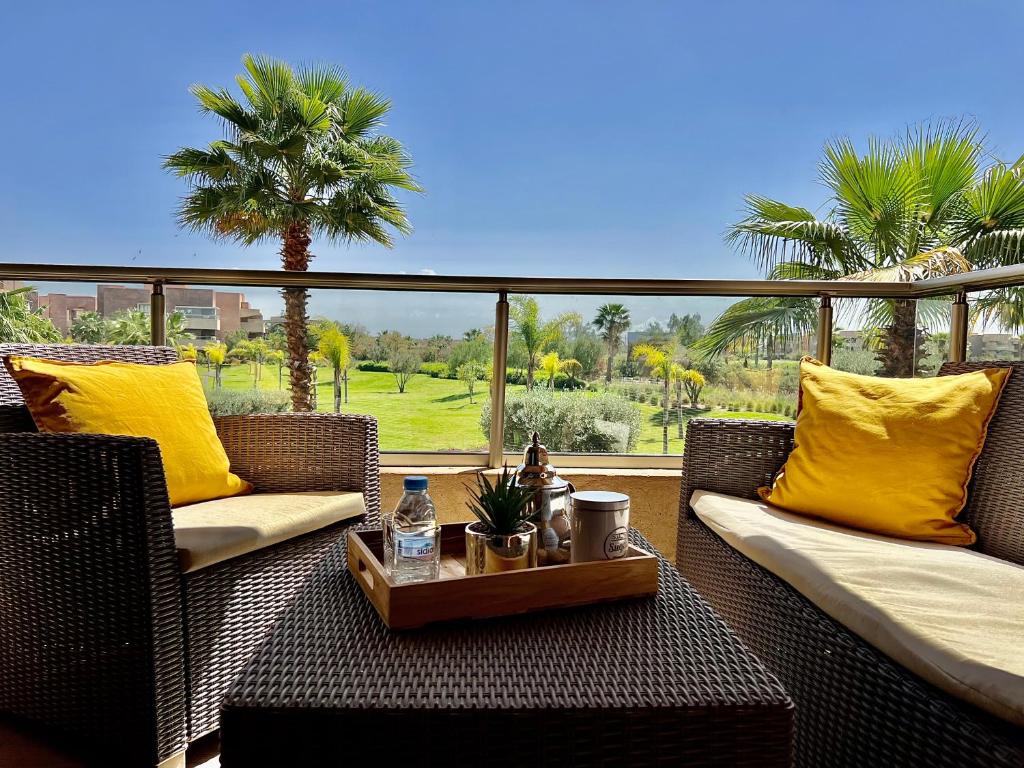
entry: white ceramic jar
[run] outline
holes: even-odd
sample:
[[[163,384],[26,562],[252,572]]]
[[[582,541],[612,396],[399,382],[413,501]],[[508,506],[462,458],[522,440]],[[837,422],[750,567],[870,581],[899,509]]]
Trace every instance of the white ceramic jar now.
[[[578,491],[570,494],[572,535],[571,544],[571,563],[616,559],[624,556],[628,550],[629,511],[630,503],[629,495],[606,491]]]

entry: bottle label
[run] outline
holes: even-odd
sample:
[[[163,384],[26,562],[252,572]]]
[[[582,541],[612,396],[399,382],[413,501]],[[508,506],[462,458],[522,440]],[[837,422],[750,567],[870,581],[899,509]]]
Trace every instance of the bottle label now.
[[[403,536],[398,538],[396,545],[397,552],[400,557],[410,559],[432,559],[434,554],[435,544],[435,540],[433,536],[426,537],[414,536]]]

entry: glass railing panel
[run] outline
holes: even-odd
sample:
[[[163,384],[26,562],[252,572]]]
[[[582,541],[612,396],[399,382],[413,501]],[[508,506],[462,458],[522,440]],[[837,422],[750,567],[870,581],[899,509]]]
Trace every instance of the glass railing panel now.
[[[1024,361],[1024,289],[1005,289],[968,296],[969,314],[969,331],[967,339],[967,361]]]
[[[312,407],[317,411],[365,414],[377,417],[381,451],[486,451],[489,441],[480,416],[489,398],[489,378],[492,365],[495,296],[482,294],[338,290],[309,290],[306,342],[310,351]],[[281,292],[273,289],[218,288],[220,326],[216,339],[226,356],[219,372],[210,363],[210,344],[197,344],[200,368],[212,402],[236,399],[243,405],[252,396],[265,408],[292,408],[292,387],[288,365],[289,349]]]
[[[518,451],[536,428],[550,450],[569,453],[682,454],[686,423],[693,417],[787,419],[795,415],[798,359],[813,350],[816,306],[811,299],[779,313],[785,320],[770,326],[752,323],[743,328],[715,322],[739,300],[722,297],[679,297],[518,295],[511,298],[505,422],[505,448]],[[760,307],[738,305],[731,317],[746,309],[748,321]]]
[[[0,288],[4,293],[6,321],[0,331],[0,341],[32,341],[42,343],[147,344],[151,341],[149,306],[151,291],[146,285],[97,285],[93,283],[70,283],[35,281],[2,281]]]
[[[945,358],[948,347],[949,306],[948,300],[881,299],[854,300],[836,301],[832,340],[831,366],[837,369],[863,375],[902,378],[934,375]]]

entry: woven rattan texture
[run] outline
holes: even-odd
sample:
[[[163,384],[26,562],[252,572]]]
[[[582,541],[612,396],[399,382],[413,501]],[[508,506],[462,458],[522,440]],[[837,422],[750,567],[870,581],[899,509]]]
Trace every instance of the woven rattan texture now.
[[[990,422],[984,448],[975,465],[967,505],[961,519],[970,524],[978,536],[977,548],[990,555],[1024,565],[1024,363],[996,362],[944,363],[938,375],[949,375],[993,367],[1012,367],[1013,371],[1008,380],[995,414]]]
[[[48,727],[81,746],[87,744],[103,749],[113,764],[121,756],[151,763],[184,747],[186,721],[181,585],[162,466],[156,444],[150,440],[112,436],[0,433],[0,710]]]
[[[797,706],[796,754],[798,767],[860,766],[1024,766],[1021,729],[1015,729],[953,699],[912,675],[827,616],[783,581],[732,549],[693,515],[687,504],[693,490],[699,488],[748,498],[785,460],[793,425],[735,421],[695,420],[689,423],[684,464],[677,566],[790,692]]]
[[[380,508],[380,486],[377,423],[373,417],[347,414],[302,413],[220,417],[215,419],[218,435],[229,457],[233,471],[253,483],[259,492],[284,492],[318,490],[363,491],[368,523],[379,521]]]
[[[719,618],[667,562],[662,559],[658,597],[541,614],[396,632],[388,631],[347,570],[343,546],[329,552],[306,587],[228,693],[222,720],[222,766],[278,765],[308,757],[387,760],[389,744],[401,749],[394,758],[408,765],[491,765],[510,766],[789,765],[792,709],[784,690],[727,630]],[[650,548],[638,535],[633,543]]]
[[[217,710],[227,687],[284,608],[290,604],[321,554],[345,535],[347,524],[327,528],[182,577],[178,565],[158,448],[153,441],[122,437],[36,434],[12,380],[0,372],[0,430],[27,429],[0,437],[0,707],[112,762],[140,765],[166,758],[217,725]],[[362,490],[370,519],[379,518],[380,494],[376,422],[372,417],[325,414],[276,414],[215,419],[233,469],[254,483],[257,491]],[[14,353],[81,361],[111,359],[162,365],[177,358],[169,348],[0,345],[0,355]]]

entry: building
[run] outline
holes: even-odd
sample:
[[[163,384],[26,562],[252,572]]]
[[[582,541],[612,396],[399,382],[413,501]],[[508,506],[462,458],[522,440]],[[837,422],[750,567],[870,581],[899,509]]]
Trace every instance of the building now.
[[[96,312],[97,306],[97,301],[96,297],[82,295],[76,296],[59,293],[54,293],[39,295],[34,291],[29,294],[30,305],[50,319],[53,324],[61,333],[66,335],[77,318],[84,313]]]
[[[265,334],[266,327],[261,311],[252,307],[242,293],[217,291],[213,289],[182,286],[165,286],[164,290],[167,313],[180,312],[185,319],[185,329],[201,342],[206,341],[223,340],[241,329],[251,339]],[[97,286],[97,311],[105,318],[129,309],[139,309],[149,312],[151,288],[101,284]]]
[[[971,334],[968,339],[968,358],[975,360],[1016,360],[1021,359],[1022,346],[1020,337],[1005,333],[984,333],[980,334]]]
[[[8,291],[17,289],[23,287],[23,284],[19,281],[12,281],[0,280],[0,291]]]

